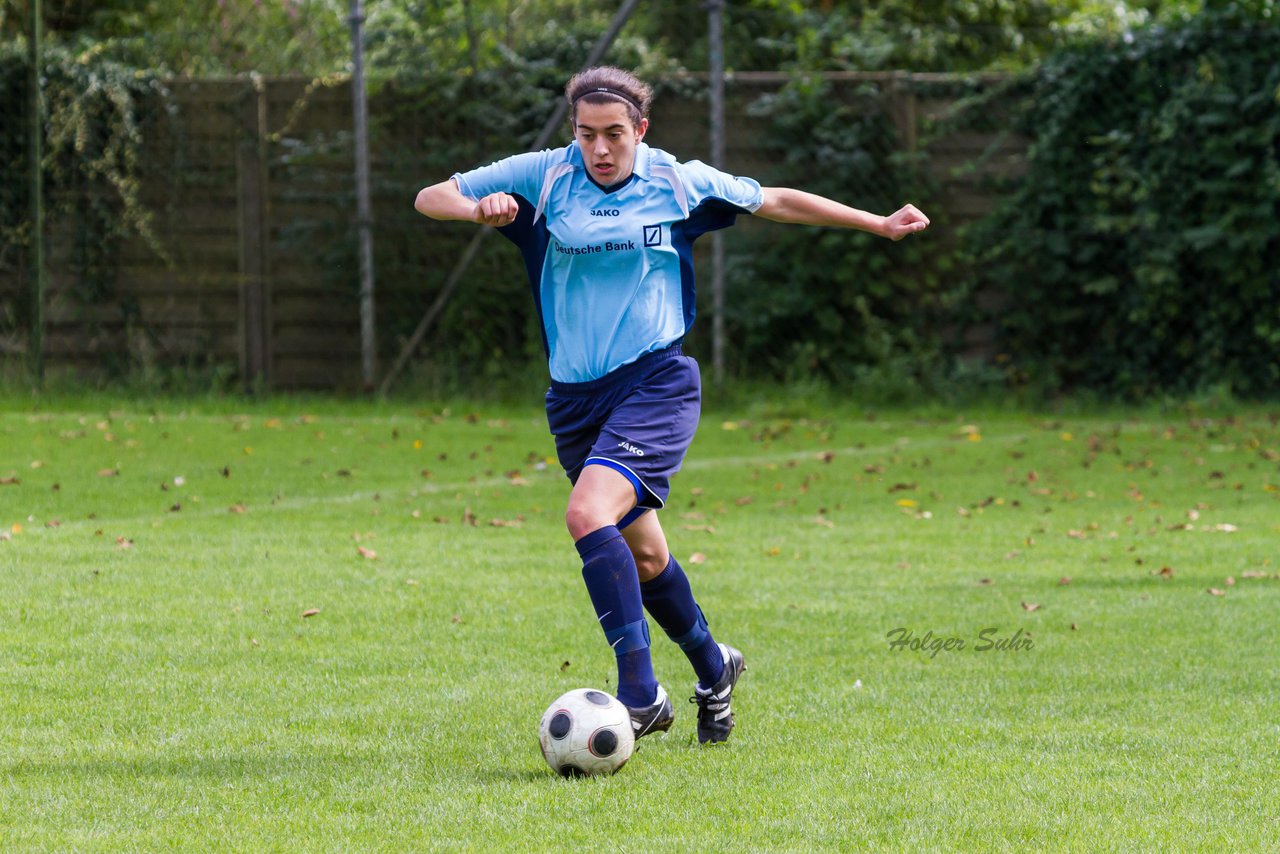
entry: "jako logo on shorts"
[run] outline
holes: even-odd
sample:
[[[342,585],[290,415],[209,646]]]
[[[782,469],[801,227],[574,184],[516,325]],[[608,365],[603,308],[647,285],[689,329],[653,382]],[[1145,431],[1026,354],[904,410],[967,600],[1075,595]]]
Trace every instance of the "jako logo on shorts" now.
[[[633,454],[639,456],[643,456],[644,452],[643,450],[626,441],[618,443],[618,447],[621,447]]]

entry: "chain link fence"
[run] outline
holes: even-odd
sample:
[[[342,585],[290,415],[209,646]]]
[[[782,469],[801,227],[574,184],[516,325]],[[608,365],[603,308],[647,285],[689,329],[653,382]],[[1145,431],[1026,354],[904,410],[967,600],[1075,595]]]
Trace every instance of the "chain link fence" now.
[[[345,79],[250,78],[123,82],[92,110],[88,94],[60,102],[48,91],[46,284],[41,315],[33,313],[26,121],[6,121],[0,139],[6,179],[0,183],[4,243],[0,251],[0,354],[7,378],[16,382],[33,362],[34,319],[43,317],[42,358],[48,372],[104,380],[143,376],[169,388],[182,383],[328,389],[361,387],[361,353],[350,90]],[[1114,211],[1081,212],[1090,222],[1059,220],[1046,208],[1022,223],[1006,211],[1018,188],[1045,175],[1033,167],[1052,113],[1035,107],[1055,91],[1021,76],[831,72],[805,76],[741,72],[726,77],[727,170],[771,184],[800,187],[883,214],[910,200],[929,214],[934,225],[923,237],[895,245],[862,234],[743,221],[727,234],[729,376],[892,385],[962,361],[1006,379],[1020,379],[1007,351],[1003,316],[1021,277],[1045,274],[1013,250],[1056,233],[1065,243],[1056,259],[1095,252],[1090,236]],[[551,109],[562,81],[551,73],[518,87],[494,78],[427,75],[415,85],[391,82],[374,88],[370,102],[378,367],[381,375],[401,352],[475,233],[473,225],[429,222],[411,208],[415,191],[448,175],[524,149]],[[541,339],[518,252],[496,239],[482,249],[396,385],[423,394],[546,382]],[[687,74],[660,78],[648,142],[686,159],[708,158],[707,75]],[[21,116],[27,92],[20,63],[9,57],[0,84],[6,116]],[[1264,138],[1254,169],[1262,188],[1253,205],[1280,198],[1273,151]],[[701,358],[710,354],[706,290],[690,347]],[[1084,267],[1052,274],[1081,292],[1106,287]],[[1122,117],[1134,91],[1116,85],[1115,101],[1092,104],[1096,115]],[[1259,307],[1280,294],[1274,267],[1257,270]],[[1277,250],[1267,237],[1240,251],[1264,266]],[[1256,95],[1274,111],[1277,85],[1263,74]],[[1203,57],[1168,72],[1205,76]],[[1176,262],[1171,275],[1213,275]],[[1058,82],[1064,99],[1086,91]],[[1089,128],[1091,147],[1111,131]],[[1050,373],[1054,382],[1070,383],[1075,375]],[[569,141],[568,127],[551,145]]]

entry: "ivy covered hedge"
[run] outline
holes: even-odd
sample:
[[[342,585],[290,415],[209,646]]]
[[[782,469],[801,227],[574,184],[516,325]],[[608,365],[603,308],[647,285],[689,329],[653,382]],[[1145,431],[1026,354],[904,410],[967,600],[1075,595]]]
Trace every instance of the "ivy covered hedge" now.
[[[137,308],[115,296],[120,244],[126,237],[140,237],[161,260],[168,257],[154,233],[155,199],[164,199],[168,178],[178,171],[177,164],[145,164],[140,156],[143,140],[150,134],[174,128],[168,89],[156,73],[141,71],[88,51],[74,52],[54,43],[45,49],[41,71],[45,113],[43,167],[46,236],[56,230],[62,235],[57,256],[46,261],[73,275],[66,295],[76,305],[116,303],[126,320]],[[22,43],[0,43],[0,112],[7,120],[0,135],[0,286],[0,320],[0,334],[20,341],[29,328],[32,295],[27,284],[32,228],[28,138],[28,56]]]
[[[1051,57],[1027,81],[1020,129],[1032,139],[1028,171],[997,213],[983,222],[970,239],[976,251],[973,284],[999,294],[998,310],[991,315],[1013,380],[1053,389],[1086,387],[1113,396],[1139,398],[1158,393],[1185,394],[1212,387],[1251,397],[1280,393],[1280,61],[1280,26],[1230,10],[1205,13],[1176,28],[1150,27],[1128,42],[1083,44]]]
[[[913,382],[940,354],[936,312],[943,283],[935,274],[927,236],[894,244],[866,233],[763,224],[745,240],[737,234],[734,256],[739,260],[731,277],[730,334],[738,372],[794,381],[813,378],[842,387],[860,383],[874,373],[890,373],[896,382]],[[922,156],[904,151],[881,87],[867,82],[854,90],[838,88],[820,74],[795,78],[778,92],[758,98],[751,111],[767,120],[769,130],[758,142],[776,166],[758,177],[765,184],[799,187],[876,213],[889,214],[910,200],[926,207],[931,190]]]

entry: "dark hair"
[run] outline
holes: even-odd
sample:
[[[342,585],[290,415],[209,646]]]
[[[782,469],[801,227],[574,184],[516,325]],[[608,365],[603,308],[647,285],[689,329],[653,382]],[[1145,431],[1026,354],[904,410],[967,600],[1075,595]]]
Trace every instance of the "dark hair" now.
[[[652,88],[631,73],[613,66],[600,66],[585,70],[571,78],[566,87],[565,93],[571,107],[571,119],[576,116],[576,106],[579,101],[595,104],[622,103],[626,105],[633,125],[638,127],[640,123],[648,114],[652,99]]]

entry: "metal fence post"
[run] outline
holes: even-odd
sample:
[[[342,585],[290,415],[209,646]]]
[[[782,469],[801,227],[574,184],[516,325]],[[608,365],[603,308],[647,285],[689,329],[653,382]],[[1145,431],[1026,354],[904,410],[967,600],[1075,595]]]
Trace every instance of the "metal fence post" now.
[[[711,166],[723,170],[725,149],[724,130],[724,69],[722,16],[724,0],[707,0],[710,65],[709,120],[710,124]],[[725,343],[725,253],[723,231],[712,232],[711,286],[713,302],[712,345],[713,384],[717,388],[723,388],[725,375],[724,355]]]
[[[272,352],[269,283],[267,272],[268,236],[266,207],[267,185],[265,142],[266,124],[266,102],[265,81],[254,74],[238,111],[240,139],[237,149],[237,180],[240,292],[241,356],[241,374],[246,393],[252,393],[257,387],[271,383],[271,358]]]
[[[30,175],[32,300],[31,317],[30,366],[37,386],[42,384],[44,376],[44,310],[45,288],[44,239],[44,209],[42,159],[43,110],[41,77],[42,69],[42,0],[32,0],[30,7],[30,32],[28,44],[30,72],[29,141]]]
[[[351,0],[350,26],[352,34],[353,58],[352,90],[354,121],[357,221],[359,247],[362,378],[365,390],[373,390],[376,370],[376,349],[374,303],[374,264],[372,242],[372,219],[370,199],[367,99],[364,77],[362,27],[364,16],[362,0]]]

